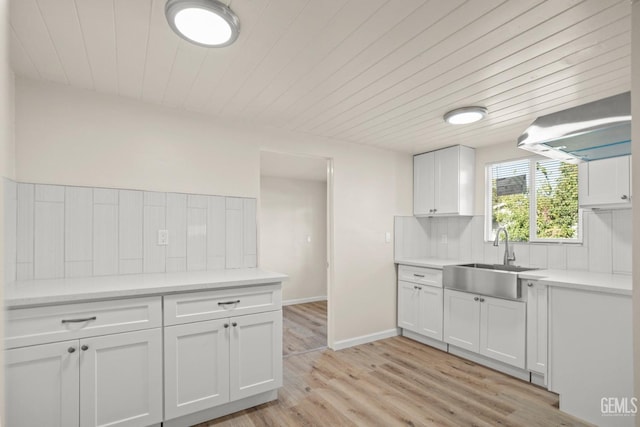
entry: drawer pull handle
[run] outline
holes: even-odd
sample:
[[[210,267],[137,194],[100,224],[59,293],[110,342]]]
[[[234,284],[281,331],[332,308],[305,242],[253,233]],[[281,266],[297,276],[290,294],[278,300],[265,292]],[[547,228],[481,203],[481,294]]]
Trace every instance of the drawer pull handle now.
[[[229,328],[229,324],[227,323],[226,323],[223,325],[225,329],[228,328]]]
[[[219,306],[228,305],[236,304],[240,303],[240,300],[234,300],[236,301],[219,302],[218,303]]]
[[[479,301],[480,298],[478,297],[474,297],[474,301]]]
[[[414,274],[416,273],[412,274],[415,276],[413,277],[418,277],[423,278],[426,276],[422,274]]]
[[[69,347],[67,351],[69,352],[67,353],[73,353],[77,350],[76,349],[75,347]]]
[[[236,321],[235,323],[234,321],[232,324],[233,327],[236,327],[237,325]]]
[[[86,351],[90,348],[86,345],[82,345],[81,348],[81,350]]]
[[[64,319],[60,322],[64,324],[67,323],[78,323],[85,322],[93,320],[96,320],[97,318],[98,317],[94,316],[93,317],[77,319]]]

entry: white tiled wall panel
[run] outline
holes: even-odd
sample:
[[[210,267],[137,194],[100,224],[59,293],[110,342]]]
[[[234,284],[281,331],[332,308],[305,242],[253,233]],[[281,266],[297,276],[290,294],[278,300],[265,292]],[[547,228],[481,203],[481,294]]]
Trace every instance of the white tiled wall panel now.
[[[243,239],[242,228],[243,224],[242,207],[242,199],[238,198],[227,198],[226,203],[226,268],[230,269],[235,268],[241,268],[243,263]]]
[[[256,215],[257,211],[256,204],[256,199],[243,199],[243,222],[242,226],[243,244],[243,262],[242,267],[249,268],[256,267],[257,263],[257,219]]]
[[[187,222],[187,271],[197,271],[206,270],[207,264],[207,213],[208,201],[206,196],[188,195]]]
[[[540,268],[583,270],[598,272],[630,274],[632,270],[631,249],[632,222],[630,209],[603,211],[585,211],[583,215],[583,242],[579,244],[512,243],[516,258],[515,264]],[[492,263],[503,263],[504,243],[497,248],[484,240],[484,216],[471,217],[434,217],[430,218],[396,217],[394,249],[396,258],[435,258]],[[420,227],[414,226],[420,221]]]
[[[64,277],[64,189],[60,190],[51,186],[42,186],[36,185],[36,192],[34,230],[34,278],[36,279]],[[49,201],[57,200],[60,195],[60,201]]]
[[[143,273],[143,191],[121,190],[119,192],[118,220],[119,230],[118,238],[119,248],[119,273],[124,274]]]
[[[210,270],[224,269],[226,265],[226,198],[218,196],[209,196],[207,199],[208,203],[207,222],[207,269]]]
[[[166,199],[166,229],[168,230],[169,244],[166,248],[167,264],[166,272],[177,272],[186,271],[186,261],[187,249],[186,245],[187,233],[187,194],[168,193]]]
[[[17,184],[13,181],[5,178],[3,179],[4,195],[4,248],[6,261],[4,264],[5,282],[11,282],[16,280],[16,271],[17,249],[16,235],[17,223]]]
[[[5,226],[7,233],[5,240],[5,277],[7,281],[67,277],[165,272],[194,271],[230,268],[256,267],[257,261],[256,199],[244,198],[80,187],[26,184],[5,180]],[[167,230],[169,234],[169,245],[158,245],[158,230]]]
[[[118,208],[117,204],[100,204],[94,203],[94,220],[93,235],[94,239],[93,250],[93,267],[94,275],[111,275],[118,274],[119,269],[118,242]]]
[[[18,183],[17,188],[17,218],[16,225],[17,229],[16,246],[16,274],[17,280],[26,280],[33,279],[34,273],[33,263],[34,261],[34,228],[35,200],[34,196],[35,186],[31,184]]]
[[[144,205],[144,236],[143,240],[144,256],[143,271],[146,273],[165,272],[166,268],[166,246],[160,246],[157,244],[158,234],[158,230],[162,230],[166,229],[166,211],[164,206],[150,206]]]
[[[65,262],[86,261],[92,261],[93,239],[93,216],[92,212],[93,206],[93,196],[91,188],[73,187],[66,187],[65,192]]]
[[[632,270],[632,211],[629,209],[613,211],[612,224],[612,242],[615,242],[612,247],[613,273],[625,273],[630,274]]]
[[[589,249],[589,271],[608,273],[612,271],[612,235],[611,231],[612,225],[612,215],[611,211],[604,211],[596,213],[595,212],[586,212],[584,216],[588,216],[588,227],[586,235],[587,239],[587,245]]]

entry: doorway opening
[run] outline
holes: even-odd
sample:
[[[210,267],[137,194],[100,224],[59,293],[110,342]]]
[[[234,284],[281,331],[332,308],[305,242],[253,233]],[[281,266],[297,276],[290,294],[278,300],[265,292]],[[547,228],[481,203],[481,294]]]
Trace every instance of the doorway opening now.
[[[332,205],[331,200],[332,164],[331,159],[268,151],[262,151],[260,161],[259,237],[259,264],[261,268],[286,273],[290,277],[283,284],[283,309],[284,329],[283,352],[285,357],[325,348],[332,342],[330,290],[332,263],[331,255]]]

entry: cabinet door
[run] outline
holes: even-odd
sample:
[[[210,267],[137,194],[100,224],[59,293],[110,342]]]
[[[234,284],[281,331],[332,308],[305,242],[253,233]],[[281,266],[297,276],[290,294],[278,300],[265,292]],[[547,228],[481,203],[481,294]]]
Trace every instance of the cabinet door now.
[[[435,197],[434,192],[435,188],[434,179],[435,174],[434,163],[435,154],[432,152],[414,156],[414,186],[413,190],[414,200],[414,215],[428,215],[432,213],[434,208],[434,201]]]
[[[81,406],[80,423],[81,427],[111,426],[129,427],[155,424],[162,421],[162,358],[161,329],[154,329],[90,338],[80,340],[80,402]]]
[[[79,357],[78,340],[26,347],[5,351],[6,399],[6,421],[8,426],[38,426],[67,427],[79,425],[79,372],[78,367]]]
[[[229,319],[221,319],[166,327],[164,331],[165,377],[165,419],[171,419],[229,402],[229,345],[230,323]]]
[[[419,319],[418,323],[419,327],[418,333],[441,341],[443,337],[443,288],[428,286],[420,286],[419,295],[419,304],[418,313]]]
[[[462,292],[454,291],[446,289],[444,292],[444,341],[458,347],[475,352],[479,352],[479,335],[480,331],[479,326],[480,310],[479,299],[476,295]]]
[[[436,214],[454,214],[459,212],[459,199],[460,195],[459,186],[459,181],[460,165],[459,163],[460,147],[452,147],[447,149],[439,150],[435,152],[435,172],[434,181],[435,185],[434,194]]]
[[[630,183],[630,156],[623,156],[614,158],[581,163],[579,166],[579,198],[580,206],[586,206],[611,205],[628,204],[631,202]]]
[[[230,397],[232,401],[277,388],[282,385],[282,310],[231,318],[230,363]]]
[[[527,289],[527,358],[527,369],[541,374],[546,375],[547,352],[547,331],[548,317],[547,286],[539,283],[529,282]]]
[[[414,283],[399,281],[398,284],[398,327],[419,333],[418,317],[419,303],[419,286]]]
[[[480,297],[480,353],[486,356],[523,369],[525,368],[526,307],[525,302],[512,301],[488,297]]]

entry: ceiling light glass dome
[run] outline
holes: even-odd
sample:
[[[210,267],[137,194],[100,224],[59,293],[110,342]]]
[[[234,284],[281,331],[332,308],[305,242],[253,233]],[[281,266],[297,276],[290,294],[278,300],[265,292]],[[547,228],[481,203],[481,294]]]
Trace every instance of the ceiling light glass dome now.
[[[228,6],[216,0],[168,0],[165,6],[165,15],[170,26],[179,36],[196,45],[206,47],[223,47],[231,44],[238,38],[240,27],[239,19]]]

